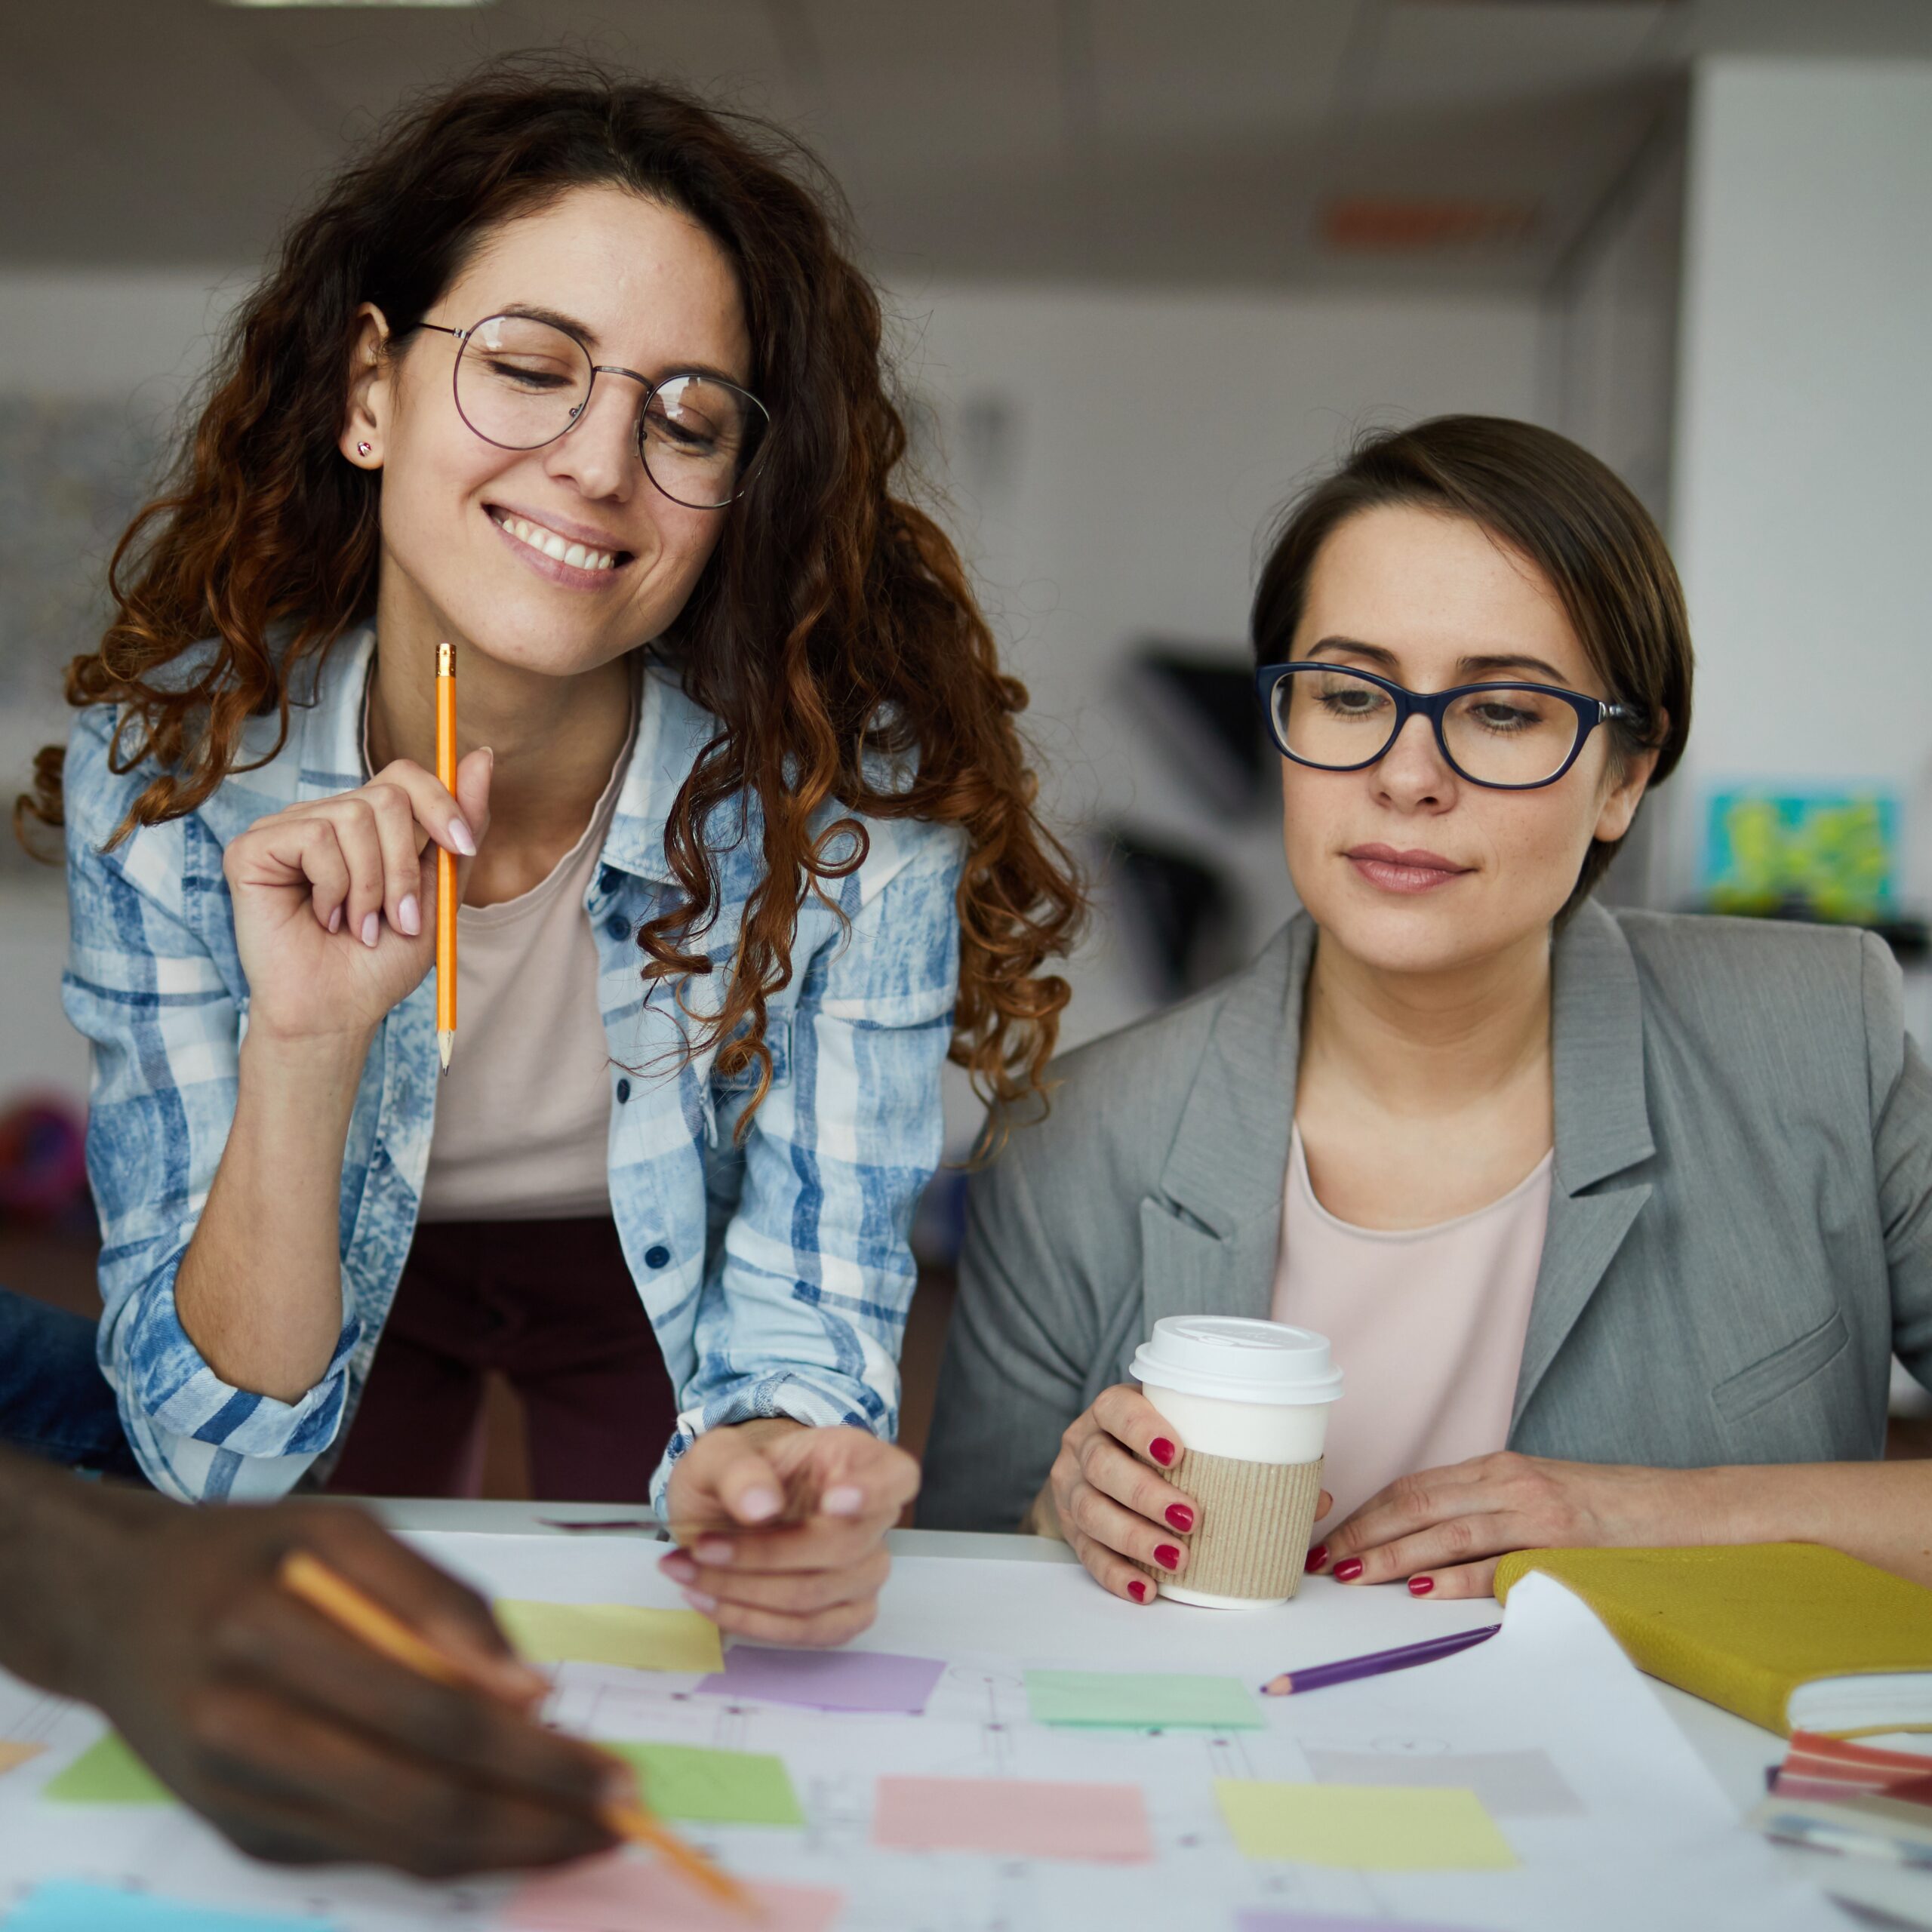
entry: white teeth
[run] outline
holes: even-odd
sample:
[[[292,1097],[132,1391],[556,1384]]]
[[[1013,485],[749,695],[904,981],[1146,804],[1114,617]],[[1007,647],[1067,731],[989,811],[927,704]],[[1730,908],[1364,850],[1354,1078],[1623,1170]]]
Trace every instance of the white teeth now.
[[[583,545],[568,542],[557,534],[522,518],[506,513],[500,517],[503,527],[517,539],[571,568],[595,571],[607,571],[614,568],[616,553],[591,549]]]

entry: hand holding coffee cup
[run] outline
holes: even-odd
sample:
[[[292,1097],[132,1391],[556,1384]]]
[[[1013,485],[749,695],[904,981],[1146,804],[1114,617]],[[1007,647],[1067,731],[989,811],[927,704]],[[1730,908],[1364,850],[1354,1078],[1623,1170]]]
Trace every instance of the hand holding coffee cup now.
[[[1163,1567],[1150,1572],[1163,1596],[1215,1608],[1259,1607],[1287,1602],[1300,1585],[1314,1523],[1329,1506],[1319,1486],[1328,1409],[1341,1396],[1342,1380],[1325,1337],[1291,1325],[1251,1318],[1194,1316],[1161,1319],[1131,1365],[1149,1399],[1180,1429],[1187,1447],[1173,1466],[1174,1481],[1193,1496],[1199,1515],[1184,1575]]]
[[[1097,1581],[1115,1595],[1143,1604],[1152,1601],[1155,1578],[1165,1595],[1186,1574],[1202,1525],[1203,1503],[1164,1472],[1177,1471],[1189,1447],[1184,1430],[1167,1411],[1188,1407],[1186,1391],[1155,1390],[1161,1407],[1131,1384],[1108,1388],[1066,1431],[1040,1504],[1050,1506],[1054,1527]],[[1326,1369],[1324,1343],[1322,1362],[1303,1383],[1321,1418],[1339,1390],[1340,1377]],[[1331,1500],[1324,1491],[1300,1527],[1295,1561],[1300,1561],[1313,1521],[1327,1513]],[[1210,1440],[1217,1440],[1214,1418],[1207,1422]],[[1278,1324],[1252,1323],[1237,1325],[1267,1329]],[[1297,1532],[1287,1524],[1290,1543]]]

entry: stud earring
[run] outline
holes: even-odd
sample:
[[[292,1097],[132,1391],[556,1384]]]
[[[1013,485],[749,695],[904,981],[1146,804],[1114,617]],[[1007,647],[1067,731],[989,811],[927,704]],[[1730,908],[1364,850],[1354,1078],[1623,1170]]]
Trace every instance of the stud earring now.
[[[365,458],[371,453],[371,445],[365,441],[358,441],[356,445],[357,453]]]

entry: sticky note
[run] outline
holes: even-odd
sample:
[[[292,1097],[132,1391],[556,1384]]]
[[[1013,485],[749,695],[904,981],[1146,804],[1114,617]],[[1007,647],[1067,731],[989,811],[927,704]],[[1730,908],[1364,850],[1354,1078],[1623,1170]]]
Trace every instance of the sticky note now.
[[[42,1753],[46,1747],[40,1743],[0,1740],[0,1775]]]
[[[888,1776],[878,1780],[872,1841],[882,1847],[917,1850],[955,1850],[1008,1856],[1110,1863],[1149,1863],[1152,1850],[1143,1793],[1137,1786],[986,1779]]]
[[[39,1885],[4,1921],[5,1932],[285,1932],[298,1927],[304,1932],[335,1932],[332,1922],[279,1914],[234,1913],[207,1906],[155,1898],[152,1894],[74,1882],[56,1882]]]
[[[1453,1786],[1472,1789],[1492,1817],[1581,1816],[1584,1807],[1545,1751],[1537,1749],[1469,1753],[1358,1751],[1306,1746],[1303,1749],[1315,1777],[1321,1783],[1419,1786]]]
[[[843,1905],[844,1894],[830,1888],[751,1882],[746,1886],[756,1902],[759,1915],[751,1919],[732,1905],[703,1893],[666,1863],[620,1852],[532,1879],[512,1895],[497,1921],[508,1932],[829,1932]]]
[[[1217,1801],[1241,1851],[1250,1858],[1290,1860],[1325,1866],[1387,1871],[1509,1869],[1518,1860],[1473,1791],[1463,1788],[1411,1788],[1311,1784],[1218,1779],[1214,1782]]]
[[[1037,1722],[1078,1726],[1260,1729],[1263,1724],[1248,1687],[1238,1678],[1211,1675],[1089,1672],[1056,1670],[1027,1670],[1024,1681],[1032,1715]]]
[[[605,1747],[631,1763],[638,1770],[641,1797],[650,1810],[668,1820],[801,1826],[805,1820],[785,1765],[777,1755],[677,1744],[601,1741]]]
[[[42,1797],[54,1803],[98,1804],[168,1804],[177,1801],[168,1791],[116,1734],[109,1733],[58,1774],[43,1788]]]
[[[703,1672],[721,1671],[724,1661],[718,1630],[709,1620],[693,1611],[661,1610],[614,1604],[580,1605],[515,1599],[497,1601],[493,1607],[513,1644],[529,1660],[542,1663],[574,1662],[609,1664],[651,1671]]]
[[[702,1694],[829,1710],[922,1714],[935,1684],[946,1667],[942,1660],[860,1651],[804,1651],[752,1646],[740,1643],[726,1653],[721,1673],[707,1677],[696,1687]]]

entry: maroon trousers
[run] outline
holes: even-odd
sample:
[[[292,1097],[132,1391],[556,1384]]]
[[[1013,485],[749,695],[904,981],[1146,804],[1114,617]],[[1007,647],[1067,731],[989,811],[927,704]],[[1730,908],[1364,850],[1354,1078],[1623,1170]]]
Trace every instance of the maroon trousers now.
[[[526,1407],[532,1495],[543,1500],[641,1503],[675,1423],[675,1394],[611,1219],[420,1224],[359,1405],[328,1487],[336,1491],[379,1496],[455,1497],[475,1494],[480,1473],[485,1374],[494,1368],[506,1378]]]

